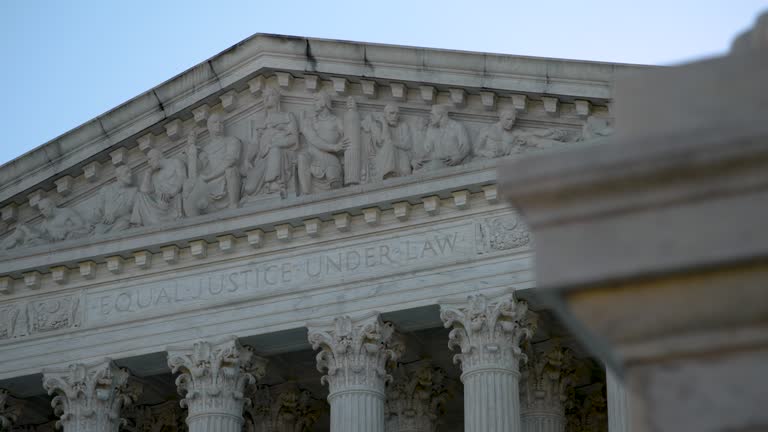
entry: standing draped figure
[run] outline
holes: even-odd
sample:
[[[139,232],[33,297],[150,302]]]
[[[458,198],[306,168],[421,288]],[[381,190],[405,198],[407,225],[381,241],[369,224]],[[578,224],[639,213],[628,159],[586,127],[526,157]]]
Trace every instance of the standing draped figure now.
[[[292,178],[295,156],[299,143],[299,130],[297,122],[293,113],[281,111],[279,90],[272,87],[266,87],[263,92],[265,113],[264,120],[254,127],[255,141],[245,148],[241,171],[245,179],[243,185],[243,201],[247,201],[255,195],[277,193],[284,195]]]
[[[345,147],[342,122],[331,111],[331,97],[327,93],[321,92],[315,96],[313,111],[302,119],[301,132],[305,139],[306,145],[298,159],[299,181],[302,195],[312,193],[313,189],[328,190],[342,187],[342,167],[338,155],[343,152]]]

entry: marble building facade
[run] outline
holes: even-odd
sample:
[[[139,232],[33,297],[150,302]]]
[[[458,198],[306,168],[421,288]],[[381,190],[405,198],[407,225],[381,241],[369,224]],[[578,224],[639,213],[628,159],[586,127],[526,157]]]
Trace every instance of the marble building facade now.
[[[590,356],[537,299],[532,257],[532,239],[516,213],[496,197],[496,162],[586,144],[612,133],[611,83],[616,72],[642,67],[263,35],[256,35],[109,112],[0,167],[0,430],[131,431],[606,431],[623,431],[619,389],[598,360]]]

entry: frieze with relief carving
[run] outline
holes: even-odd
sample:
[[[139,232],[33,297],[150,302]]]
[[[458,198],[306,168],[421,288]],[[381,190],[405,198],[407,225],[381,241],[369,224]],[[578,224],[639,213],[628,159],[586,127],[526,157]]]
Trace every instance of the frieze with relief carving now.
[[[572,126],[552,127],[550,122],[542,127],[521,126],[515,109],[500,109],[499,113],[476,114],[444,103],[416,109],[404,103],[389,102],[383,106],[362,103],[350,95],[337,107],[331,94],[321,90],[311,96],[311,107],[297,106],[295,94],[290,105],[284,105],[282,91],[267,84],[261,94],[261,102],[241,118],[233,118],[225,110],[211,110],[203,120],[204,130],[195,125],[180,140],[181,122],[173,127],[176,143],[171,147],[148,146],[144,164],[132,167],[121,164],[116,168],[113,180],[101,186],[92,197],[73,204],[59,205],[53,195],[36,200],[38,217],[10,224],[0,243],[0,251],[46,244],[72,239],[113,234],[135,227],[165,224],[181,219],[239,207],[256,205],[264,200],[283,199],[326,191],[352,185],[379,182],[398,177],[463,165],[475,160],[492,159],[565,145],[570,142],[589,141],[610,135],[614,131],[607,119],[593,115],[587,117],[580,132]],[[522,232],[519,238],[494,241],[491,248],[504,249],[526,241]],[[482,118],[495,120],[488,125]]]
[[[530,234],[528,229],[517,214],[508,214],[506,215],[496,216],[485,218],[477,224],[477,231],[476,235],[478,250],[479,253],[486,253],[521,248],[529,245],[530,241]]]
[[[13,339],[62,329],[79,327],[81,322],[80,313],[79,296],[68,296],[13,303],[0,306],[0,339]]]

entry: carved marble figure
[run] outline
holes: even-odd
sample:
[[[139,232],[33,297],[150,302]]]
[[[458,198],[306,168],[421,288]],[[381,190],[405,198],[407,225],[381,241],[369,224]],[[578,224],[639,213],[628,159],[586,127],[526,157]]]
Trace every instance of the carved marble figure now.
[[[516,114],[514,110],[502,110],[499,115],[499,121],[492,125],[487,126],[479,135],[476,141],[474,151],[475,156],[481,158],[493,158],[511,155],[538,148],[548,148],[564,142],[567,138],[567,132],[561,129],[555,128],[532,131],[525,131],[513,130],[516,123]]]
[[[521,152],[523,141],[517,138],[513,130],[516,120],[516,113],[512,110],[502,110],[499,115],[499,122],[488,126],[481,132],[476,141],[475,146],[474,153],[476,157],[485,158],[494,158]]]
[[[226,208],[237,208],[239,204],[241,191],[241,181],[239,164],[242,147],[241,141],[233,136],[226,135],[223,121],[219,113],[212,113],[207,120],[207,128],[210,134],[208,144],[199,149],[197,143],[197,131],[193,131],[188,135],[187,148],[187,154],[188,180],[184,183],[183,196],[183,205],[186,216],[194,216]]]
[[[85,221],[74,209],[56,206],[50,198],[42,198],[38,204],[38,208],[43,218],[42,222],[36,226],[25,224],[18,225],[14,232],[3,240],[1,249],[12,249],[18,246],[30,246],[83,237],[89,233],[89,228]]]
[[[124,230],[130,228],[131,218],[132,214],[137,192],[137,188],[135,187],[131,170],[128,166],[122,165],[116,169],[116,182],[103,187],[99,190],[98,205],[95,211],[93,233],[97,235]]]
[[[462,124],[448,117],[448,105],[433,105],[431,112],[424,143],[423,153],[413,161],[413,168],[418,169],[432,170],[450,166],[456,166],[462,163],[470,153],[471,145],[468,133]]]
[[[411,153],[413,146],[412,133],[408,124],[400,118],[399,106],[390,103],[385,106],[381,114],[377,113],[370,115],[363,123],[363,130],[367,133],[368,139],[369,155],[368,171],[367,176],[370,181],[379,181],[389,178],[406,176],[411,174]]]
[[[255,141],[244,149],[245,154],[241,168],[241,173],[245,177],[243,185],[244,201],[253,196],[263,193],[280,193],[284,195],[293,174],[293,168],[295,164],[295,153],[298,149],[299,143],[299,130],[297,121],[293,113],[281,111],[279,90],[272,87],[266,87],[263,92],[264,100],[265,116],[262,123],[255,127]]]
[[[299,181],[302,195],[312,193],[313,189],[329,190],[340,187],[342,183],[342,168],[338,154],[343,152],[348,141],[343,134],[343,125],[340,119],[332,113],[331,108],[332,101],[329,94],[321,92],[314,97],[313,112],[305,115],[302,120],[301,131],[306,143],[305,149],[299,154],[298,161]]]
[[[159,149],[151,149],[148,153],[148,168],[145,172],[136,197],[131,217],[131,223],[135,225],[151,225],[176,220],[182,217],[181,192],[186,176],[186,170],[183,162],[177,159],[165,158]]]
[[[588,116],[582,128],[582,133],[578,141],[587,141],[612,135],[614,132],[614,128],[610,126],[608,120],[606,119],[593,116]]]

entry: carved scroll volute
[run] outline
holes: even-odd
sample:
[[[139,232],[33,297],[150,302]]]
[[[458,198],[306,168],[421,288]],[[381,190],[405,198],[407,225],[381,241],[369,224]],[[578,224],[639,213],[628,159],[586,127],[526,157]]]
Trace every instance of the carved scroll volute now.
[[[180,373],[176,380],[177,390],[184,398],[180,404],[189,408],[191,415],[222,411],[237,416],[241,416],[243,406],[246,401],[244,394],[246,386],[253,385],[266,374],[267,360],[254,355],[252,347],[240,345],[236,338],[229,338],[221,342],[213,343],[203,341],[195,343],[191,348],[169,348],[168,363],[173,373]]]
[[[43,371],[43,386],[50,396],[56,394],[51,403],[54,411],[60,418],[56,426],[64,426],[66,432],[77,430],[117,430],[121,422],[120,415],[121,408],[134,402],[138,395],[138,388],[128,386],[129,373],[126,369],[117,367],[109,359],[95,365],[73,364],[64,369],[52,369]]]
[[[528,311],[527,303],[523,301],[516,301],[513,295],[491,300],[481,294],[468,296],[468,301],[463,304],[441,304],[441,318],[446,328],[454,327],[449,334],[449,349],[459,348],[461,353],[454,355],[454,361],[461,364],[464,372],[489,367],[503,367],[517,370],[520,360],[526,358],[521,348],[522,341],[530,338],[535,331],[535,315]]]
[[[401,350],[401,342],[396,336],[392,323],[383,322],[378,314],[375,315],[355,320],[348,316],[336,317],[331,325],[317,325],[309,324],[309,340],[314,350],[321,349],[316,357],[318,370],[327,374],[322,377],[322,384],[328,383],[331,393],[352,386],[371,387],[383,392],[385,383],[392,379],[387,372],[388,363],[397,359]]]

